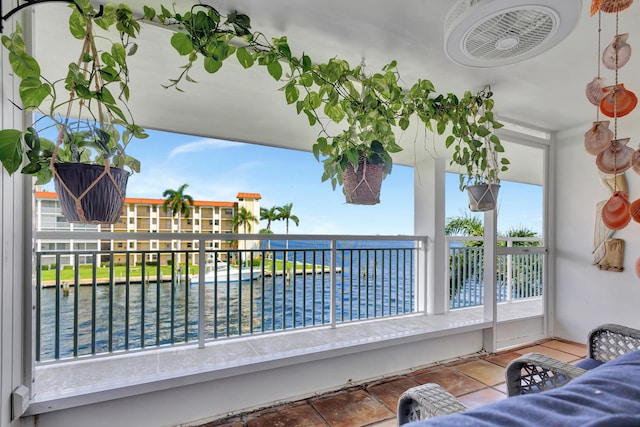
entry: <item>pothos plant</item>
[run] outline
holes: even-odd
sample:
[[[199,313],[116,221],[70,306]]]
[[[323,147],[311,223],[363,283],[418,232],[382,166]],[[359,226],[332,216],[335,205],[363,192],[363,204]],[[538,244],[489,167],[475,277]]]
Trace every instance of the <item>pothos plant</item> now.
[[[44,184],[52,180],[54,164],[64,162],[106,164],[119,168],[126,168],[139,173],[141,163],[125,153],[125,148],[132,138],[146,138],[144,130],[135,124],[126,103],[129,98],[129,71],[126,60],[127,56],[135,52],[135,46],[131,41],[141,29],[129,6],[122,4],[101,6],[99,10],[94,9],[90,0],[74,0],[69,21],[70,33],[82,42],[78,61],[70,63],[66,71],[56,79],[45,77],[37,60],[27,52],[19,24],[11,35],[2,37],[2,44],[9,52],[9,62],[13,71],[21,80],[19,88],[21,108],[33,114],[34,122],[25,131],[17,129],[0,129],[0,161],[10,175],[17,171],[35,176],[37,184]],[[56,142],[40,135],[51,128],[55,128]],[[115,29],[119,35],[119,40],[113,41],[108,38],[108,31]],[[108,48],[99,50],[98,43]],[[97,29],[101,29],[105,32],[100,34]]]
[[[476,95],[467,92],[461,99],[454,94],[437,95],[430,80],[419,80],[409,88],[403,86],[395,60],[384,66],[380,72],[366,75],[363,64],[352,67],[344,60],[335,57],[324,63],[316,63],[305,53],[299,56],[293,54],[286,37],[269,39],[261,33],[252,30],[249,16],[232,11],[225,16],[209,5],[199,4],[182,14],[161,5],[159,12],[151,7],[145,7],[145,18],[180,29],[171,37],[171,44],[179,54],[187,57],[187,61],[178,77],[171,79],[167,86],[181,90],[180,84],[184,81],[194,82],[189,71],[201,59],[205,70],[210,73],[218,72],[227,58],[234,57],[245,69],[257,65],[265,67],[271,77],[280,82],[287,103],[294,105],[298,114],[305,114],[311,126],[320,125],[320,131],[312,150],[316,158],[324,163],[323,181],[330,180],[334,189],[343,182],[343,174],[350,163],[356,168],[361,161],[384,165],[385,175],[391,173],[393,161],[391,155],[403,149],[396,141],[396,129],[407,130],[413,117],[419,119],[428,129],[442,135],[449,131],[446,146],[454,146],[454,162],[461,164],[471,161],[483,165],[482,157],[502,148],[496,135],[491,132],[501,125],[493,118],[491,93],[485,91]],[[323,117],[342,126],[343,130],[332,134]],[[503,169],[507,169],[508,161],[503,159]],[[493,148],[485,149],[485,144],[493,143]],[[493,165],[487,158],[486,165]]]
[[[464,170],[460,174],[460,182],[459,187],[461,191],[469,186],[483,184],[500,184],[499,173],[507,170],[510,163],[506,157],[499,157],[500,153],[504,153],[504,148],[499,138],[494,132],[504,125],[496,120],[492,111],[494,104],[491,89],[487,87],[476,95],[466,92],[461,101],[465,108],[459,113],[465,115],[456,119],[450,135],[446,139],[446,148],[453,147],[451,165],[458,165]]]

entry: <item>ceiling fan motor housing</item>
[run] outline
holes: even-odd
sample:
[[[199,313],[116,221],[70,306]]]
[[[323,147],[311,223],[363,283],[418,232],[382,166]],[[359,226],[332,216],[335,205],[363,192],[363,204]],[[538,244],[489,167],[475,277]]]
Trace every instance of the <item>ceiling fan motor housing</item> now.
[[[548,50],[568,36],[575,27],[580,17],[582,6],[582,0],[458,0],[450,11],[445,21],[445,52],[451,60],[462,65],[474,67],[497,67],[517,63],[536,56]]]

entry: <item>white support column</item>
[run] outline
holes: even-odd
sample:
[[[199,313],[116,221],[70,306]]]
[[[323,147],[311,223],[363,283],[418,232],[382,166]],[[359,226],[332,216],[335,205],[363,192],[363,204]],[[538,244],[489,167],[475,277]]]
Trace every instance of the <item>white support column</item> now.
[[[484,287],[484,318],[492,322],[491,327],[484,330],[483,345],[485,351],[494,352],[497,346],[497,337],[496,333],[497,317],[496,278],[497,227],[497,214],[496,209],[484,212],[484,273],[483,277]]]
[[[10,177],[0,166],[0,423],[0,427],[32,426],[33,418],[19,419],[33,391],[33,345],[32,276],[31,272],[33,252],[33,222],[31,177],[17,174]],[[3,129],[15,128],[20,129],[24,128],[25,122],[24,113],[14,106],[11,101],[19,102],[18,86],[20,81],[12,73],[8,59],[8,52],[1,48],[0,57],[0,92],[2,107],[0,123]],[[27,49],[31,49],[31,19],[24,18],[31,15],[23,12],[3,23],[3,34],[10,34],[14,27],[14,19],[21,19]],[[15,7],[11,1],[2,0],[3,14]]]
[[[414,228],[415,234],[426,235],[431,238],[428,243],[426,256],[418,260],[421,281],[418,296],[418,309],[430,314],[441,314],[448,310],[446,302],[446,285],[447,251],[445,244],[444,228],[445,222],[445,184],[446,158],[437,158],[422,162],[416,166],[414,185]]]

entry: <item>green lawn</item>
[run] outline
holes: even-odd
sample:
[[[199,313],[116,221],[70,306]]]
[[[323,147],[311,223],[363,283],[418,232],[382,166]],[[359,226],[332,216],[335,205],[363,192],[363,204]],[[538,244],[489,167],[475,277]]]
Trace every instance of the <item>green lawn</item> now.
[[[42,270],[42,282],[52,282],[56,280],[56,274],[55,270]],[[60,280],[70,282],[74,280],[74,270],[70,269],[63,269],[60,273]],[[96,277],[99,279],[108,279],[110,276],[110,269],[106,268],[96,268]],[[114,266],[114,278],[126,278],[126,266]],[[80,279],[92,279],[92,268],[80,268],[79,273]],[[130,267],[130,277],[140,277],[142,274],[142,266]],[[163,277],[170,277],[172,272],[171,266],[161,266],[160,270]],[[147,266],[145,272],[147,276],[157,276],[157,266]],[[189,265],[189,275],[198,274],[199,270],[198,265]],[[268,274],[272,272],[272,260],[265,260],[265,270]],[[277,273],[283,270],[283,260],[276,260],[275,266]],[[296,272],[301,273],[303,269],[302,263],[296,263]],[[293,262],[287,262],[286,269],[291,271]],[[313,264],[307,263],[306,266],[307,272],[313,268]],[[255,271],[261,271],[262,265],[254,266]],[[185,266],[181,265],[183,275],[185,272]],[[316,265],[316,268],[321,268],[321,265]]]

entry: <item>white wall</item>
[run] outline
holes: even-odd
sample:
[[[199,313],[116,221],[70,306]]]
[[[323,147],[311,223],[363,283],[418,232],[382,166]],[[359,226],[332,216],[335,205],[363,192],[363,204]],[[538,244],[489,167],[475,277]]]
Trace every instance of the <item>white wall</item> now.
[[[584,342],[589,329],[603,323],[618,323],[640,329],[640,317],[637,312],[640,299],[640,281],[635,273],[635,261],[640,255],[640,224],[632,222],[624,229],[616,232],[613,237],[623,239],[626,243],[623,272],[600,271],[593,265],[592,246],[596,202],[610,198],[610,192],[601,184],[594,158],[583,149],[584,134],[592,124],[585,120],[585,127],[558,134],[554,146],[556,180],[554,217],[556,222],[555,255],[556,268],[555,283],[555,308],[554,335],[574,341]],[[619,137],[632,136],[630,147],[637,149],[637,136],[640,130],[640,126],[632,126],[633,119],[621,118]],[[631,201],[640,198],[640,176],[630,169],[626,173]]]

